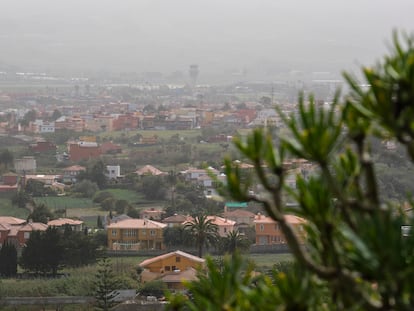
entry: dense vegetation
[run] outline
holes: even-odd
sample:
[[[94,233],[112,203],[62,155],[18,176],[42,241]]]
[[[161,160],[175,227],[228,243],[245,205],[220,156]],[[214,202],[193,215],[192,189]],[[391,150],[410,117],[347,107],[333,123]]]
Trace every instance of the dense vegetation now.
[[[255,130],[245,139],[236,139],[236,144],[241,153],[255,165],[255,172],[265,192],[255,195],[248,192],[251,180],[240,180],[240,169],[229,158],[226,162],[226,169],[229,193],[236,199],[260,202],[272,218],[278,222],[288,242],[296,263],[285,271],[275,271],[270,275],[260,275],[256,277],[251,266],[246,266],[238,256],[226,259],[221,266],[209,260],[207,272],[200,272],[199,280],[188,284],[190,299],[180,295],[174,297],[170,309],[201,310],[412,310],[414,299],[413,276],[414,244],[412,208],[412,199],[409,195],[406,202],[395,203],[381,195],[372,146],[374,140],[385,140],[395,142],[406,152],[412,165],[414,161],[414,40],[406,37],[402,44],[395,35],[393,52],[375,67],[362,69],[369,88],[363,87],[350,75],[344,75],[352,92],[343,98],[337,95],[329,109],[318,106],[311,96],[308,101],[300,97],[298,114],[287,116],[279,112],[290,134],[280,137],[280,143],[274,146],[271,134],[264,129]],[[285,183],[286,172],[282,163],[290,157],[302,158],[317,164],[318,170],[308,178],[298,175],[295,189]],[[291,226],[286,222],[286,214],[295,214],[306,219],[307,247],[302,247]],[[290,208],[285,205],[286,192],[298,202],[298,207]]]

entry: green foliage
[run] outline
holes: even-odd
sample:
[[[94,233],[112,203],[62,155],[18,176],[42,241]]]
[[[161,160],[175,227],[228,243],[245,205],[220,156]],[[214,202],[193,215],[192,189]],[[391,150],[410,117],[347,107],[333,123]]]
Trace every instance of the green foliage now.
[[[9,243],[5,243],[1,246],[0,251],[0,276],[11,277],[11,276],[15,276],[17,273],[17,251],[14,245]]]
[[[73,192],[78,193],[82,196],[80,197],[88,198],[92,198],[99,189],[97,184],[96,183],[86,179],[75,184],[72,189]]]
[[[352,93],[342,99],[338,93],[329,107],[320,107],[311,96],[307,101],[300,96],[298,113],[287,116],[278,111],[289,133],[276,139],[268,129],[256,129],[245,138],[237,138],[235,143],[242,156],[254,164],[255,178],[243,176],[239,167],[230,159],[226,159],[227,187],[233,198],[242,201],[252,201],[262,204],[268,215],[278,222],[296,260],[294,267],[258,279],[252,286],[243,279],[232,280],[231,275],[240,275],[240,264],[234,260],[230,263],[224,262],[224,270],[208,261],[208,272],[197,281],[187,285],[194,299],[184,303],[189,309],[219,310],[411,310],[414,303],[414,288],[411,281],[414,277],[414,235],[412,229],[414,218],[402,208],[408,205],[411,210],[413,201],[392,203],[381,198],[374,157],[371,146],[375,139],[395,139],[405,150],[414,162],[414,40],[406,36],[402,44],[396,34],[394,40],[394,51],[375,67],[362,69],[365,80],[362,84],[349,75],[345,75]],[[307,160],[316,167],[310,176],[297,175],[295,188],[286,183],[288,173],[283,163],[290,158],[301,158]],[[286,214],[295,214],[304,218],[307,240],[305,248],[286,218]],[[248,191],[253,182],[261,184],[263,191],[256,195]],[[286,200],[292,200],[298,205],[294,208],[287,207]]]
[[[189,246],[191,241],[192,241],[192,237],[188,229],[187,231],[183,226],[176,226],[172,227],[168,227],[163,230],[164,244],[169,248],[174,248],[178,249],[181,247]]]
[[[166,196],[167,192],[167,186],[165,181],[163,177],[161,176],[144,176],[142,180],[142,183],[140,189],[147,199],[152,200],[164,200]]]
[[[102,255],[98,249],[99,245],[97,240],[93,236],[89,236],[82,232],[73,231],[70,227],[66,227],[62,237],[63,253],[62,263],[68,267],[77,267],[95,263],[96,259]]]
[[[159,298],[165,296],[165,293],[167,289],[167,287],[166,283],[161,280],[153,280],[155,281],[150,281],[143,284],[139,289],[139,294],[142,296],[154,296]]]
[[[28,217],[28,219],[30,219],[34,222],[40,222],[46,224],[47,224],[48,221],[52,219],[54,215],[53,214],[46,205],[42,204],[37,204],[39,205],[35,205],[32,212]]]
[[[105,175],[106,169],[106,167],[102,160],[98,160],[92,162],[88,164],[86,171],[82,171],[78,176],[79,181],[80,180],[88,180],[94,183],[98,186],[99,189],[103,189],[106,185],[107,184],[107,180]]]
[[[202,258],[204,247],[215,244],[218,238],[218,229],[217,225],[212,222],[212,219],[208,219],[206,215],[195,216],[194,221],[185,223],[184,228],[190,232],[193,242],[196,246],[198,250],[198,256]]]
[[[97,193],[96,194],[93,199],[93,202],[96,203],[102,203],[105,199],[110,198],[114,198],[114,196],[111,192],[107,191],[101,191]]]
[[[118,282],[115,276],[113,271],[111,262],[107,258],[103,258],[99,263],[98,269],[95,278],[94,282],[95,286],[95,290],[94,295],[96,299],[96,308],[99,310],[110,310],[115,304],[113,298],[116,296],[114,292],[118,287]]]
[[[237,251],[244,252],[248,251],[251,243],[245,235],[240,234],[240,232],[236,230],[233,230],[228,233],[226,237],[220,238],[219,245],[219,250],[222,254],[226,253],[233,254]]]
[[[13,164],[14,156],[12,152],[8,149],[4,149],[0,151],[0,166],[3,166],[6,171],[8,170],[9,166]]]
[[[32,232],[28,241],[23,249],[20,264],[25,270],[31,271],[37,274],[43,274],[51,273],[55,276],[61,265],[63,256],[63,250],[64,250],[59,233],[56,228],[49,227],[45,232],[37,231]]]
[[[11,199],[12,205],[14,205],[20,208],[25,208],[27,203],[29,203],[31,200],[31,196],[24,191],[21,190],[19,191],[13,195]]]

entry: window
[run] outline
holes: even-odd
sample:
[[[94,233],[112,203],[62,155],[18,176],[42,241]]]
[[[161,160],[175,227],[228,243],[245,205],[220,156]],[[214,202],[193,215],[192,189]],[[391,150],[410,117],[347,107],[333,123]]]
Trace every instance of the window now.
[[[112,236],[117,236],[117,230],[116,229],[112,229]]]
[[[280,227],[278,223],[275,224],[275,229],[276,231],[280,231]]]
[[[156,235],[156,231],[154,230],[150,230],[150,234],[151,236],[155,236]]]
[[[181,261],[181,257],[176,256],[178,257],[176,257],[176,262],[180,262]]]
[[[170,271],[170,266],[165,266],[164,270],[166,271]]]
[[[30,237],[30,232],[24,232],[24,237],[25,239],[29,239]]]
[[[142,229],[142,235],[146,235],[146,229]]]
[[[226,233],[227,232],[227,228],[224,228],[224,233]]]
[[[264,225],[262,224],[260,224],[260,231],[264,231]]]
[[[173,271],[177,270],[176,266],[172,266],[172,271]]]

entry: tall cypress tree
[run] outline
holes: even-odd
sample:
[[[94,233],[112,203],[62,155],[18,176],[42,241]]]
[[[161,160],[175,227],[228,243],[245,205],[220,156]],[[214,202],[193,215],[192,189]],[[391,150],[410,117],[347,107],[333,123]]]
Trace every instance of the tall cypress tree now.
[[[17,273],[17,251],[14,245],[6,242],[2,247],[0,250],[0,275],[7,277],[15,276]]]

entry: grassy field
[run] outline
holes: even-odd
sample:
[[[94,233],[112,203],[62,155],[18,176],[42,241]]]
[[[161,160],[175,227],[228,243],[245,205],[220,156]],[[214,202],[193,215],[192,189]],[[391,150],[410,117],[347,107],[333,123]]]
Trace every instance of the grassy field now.
[[[23,208],[19,208],[15,206],[12,206],[11,201],[10,199],[2,198],[0,198],[0,216],[10,216],[19,218],[23,219],[27,219],[29,212],[27,209]]]

